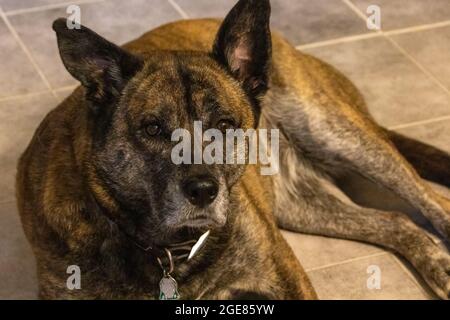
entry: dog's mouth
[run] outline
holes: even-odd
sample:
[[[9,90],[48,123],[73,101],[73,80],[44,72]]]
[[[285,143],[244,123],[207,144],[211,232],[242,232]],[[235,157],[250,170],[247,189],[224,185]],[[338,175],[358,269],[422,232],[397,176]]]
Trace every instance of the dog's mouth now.
[[[229,207],[228,202],[228,198],[223,196],[219,195],[215,201],[209,206],[202,208],[194,206],[183,199],[174,202],[182,203],[182,205],[175,208],[172,207],[167,209],[164,222],[161,226],[161,234],[164,234],[157,240],[161,241],[174,243],[174,241],[184,241],[195,238],[200,235],[209,230],[218,230],[225,226],[227,220]]]
[[[204,224],[206,225],[193,227],[188,225],[182,226],[176,229],[176,231],[172,233],[170,237],[166,239],[159,239],[156,244],[161,247],[170,246],[174,244],[179,243],[185,242],[191,240],[198,239],[202,234],[210,229],[208,225]]]
[[[165,224],[169,229],[176,230],[183,228],[203,229],[208,228],[219,228],[225,225],[227,218],[227,203],[221,202],[221,204],[217,203],[205,208],[199,208],[189,205],[175,212],[167,218]]]
[[[193,218],[187,219],[183,221],[179,224],[179,228],[189,227],[190,228],[203,228],[216,227],[221,225],[221,220],[220,222],[217,218],[204,215],[200,215]]]

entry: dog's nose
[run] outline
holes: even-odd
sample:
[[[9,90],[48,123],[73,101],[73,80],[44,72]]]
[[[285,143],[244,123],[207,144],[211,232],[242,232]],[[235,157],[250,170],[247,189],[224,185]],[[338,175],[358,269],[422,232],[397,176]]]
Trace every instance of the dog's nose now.
[[[216,197],[218,193],[219,188],[217,182],[212,178],[202,176],[204,177],[192,177],[186,180],[183,186],[183,190],[186,196],[191,203],[196,206],[200,207],[204,207],[212,203]]]

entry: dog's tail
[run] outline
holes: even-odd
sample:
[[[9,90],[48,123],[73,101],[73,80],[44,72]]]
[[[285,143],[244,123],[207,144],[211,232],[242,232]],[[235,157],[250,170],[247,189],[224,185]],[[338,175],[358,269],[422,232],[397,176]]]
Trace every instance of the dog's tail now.
[[[413,166],[422,178],[435,182],[450,188],[450,155],[447,153],[429,145],[407,137],[393,131],[385,130],[398,150]]]

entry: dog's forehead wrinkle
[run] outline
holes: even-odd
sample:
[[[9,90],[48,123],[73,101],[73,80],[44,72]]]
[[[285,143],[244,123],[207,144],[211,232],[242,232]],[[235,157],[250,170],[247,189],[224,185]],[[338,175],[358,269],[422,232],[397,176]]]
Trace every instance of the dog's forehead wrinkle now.
[[[224,83],[217,74],[206,68],[202,68],[196,65],[190,65],[185,67],[184,72],[184,79],[183,83],[185,90],[186,97],[185,98],[187,108],[187,113],[192,116],[192,120],[200,120],[204,122],[208,122],[213,114],[216,115],[224,111],[222,107],[227,107],[229,101],[223,89]]]
[[[166,121],[171,121],[166,124],[172,128],[179,127],[187,127],[189,123],[197,120],[204,121],[208,120],[208,113],[212,113],[210,106],[218,100],[218,90],[215,86],[214,81],[214,75],[208,73],[208,68],[201,67],[194,63],[181,59],[164,62],[165,68],[156,68],[152,64],[148,64],[148,68],[152,69],[152,73],[144,72],[144,77],[139,79],[140,83],[136,85],[136,91],[133,95],[142,109],[142,112],[150,111],[159,116]]]
[[[192,76],[188,69],[179,61],[177,63],[177,71],[180,82],[181,92],[182,96],[181,98],[185,106],[185,110],[187,114],[191,115],[193,117],[197,117],[197,111],[194,105],[193,97],[192,96],[193,92],[192,91],[193,89]]]

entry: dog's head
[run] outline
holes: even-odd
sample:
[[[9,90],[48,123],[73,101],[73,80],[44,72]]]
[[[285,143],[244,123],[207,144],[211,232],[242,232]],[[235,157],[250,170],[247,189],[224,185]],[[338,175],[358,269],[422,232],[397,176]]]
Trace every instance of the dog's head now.
[[[179,143],[170,139],[174,130],[181,128],[193,133],[194,121],[201,121],[204,129],[216,128],[222,131],[235,128],[247,129],[256,127],[260,112],[258,101],[267,89],[271,49],[271,42],[269,26],[270,5],[268,0],[240,0],[226,18],[217,33],[216,39],[209,53],[189,52],[157,51],[143,55],[135,55],[109,42],[85,27],[69,30],[64,19],[55,20],[53,27],[57,34],[59,50],[64,64],[69,72],[82,83],[89,106],[89,123],[92,140],[89,160],[85,159],[89,168],[89,183],[92,191],[99,202],[110,211],[123,227],[142,241],[163,244],[173,241],[176,234],[187,228],[199,230],[224,226],[228,214],[230,191],[243,172],[243,165],[211,164],[175,164],[171,158],[173,147]]]

